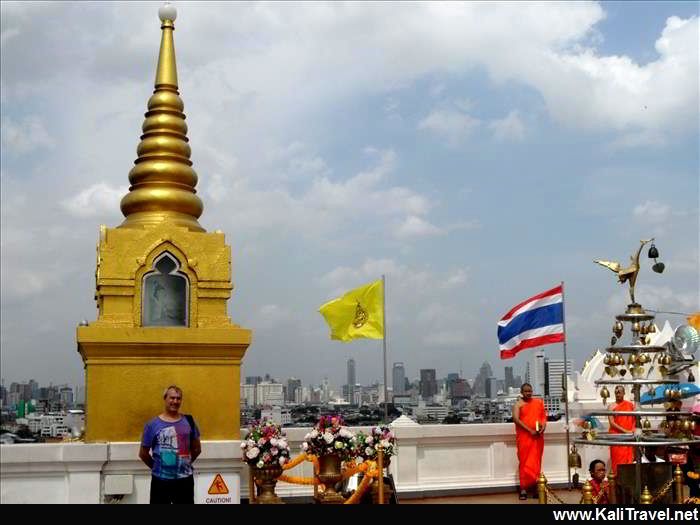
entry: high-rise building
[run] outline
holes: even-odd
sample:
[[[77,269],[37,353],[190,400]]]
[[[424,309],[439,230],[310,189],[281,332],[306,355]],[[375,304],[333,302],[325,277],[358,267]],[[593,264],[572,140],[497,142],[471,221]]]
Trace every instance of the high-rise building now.
[[[347,362],[347,379],[346,383],[347,387],[347,394],[345,398],[349,403],[353,403],[356,380],[356,365],[354,359],[350,358]]]
[[[433,399],[432,398],[438,391],[437,383],[436,378],[436,373],[435,369],[420,369],[420,396],[425,400]]]
[[[493,399],[497,397],[498,387],[498,382],[499,380],[495,377],[490,377],[486,379],[485,390],[485,396],[490,399]]]
[[[74,399],[73,389],[70,386],[60,387],[60,398],[61,406],[65,409],[69,409],[73,407]]]
[[[287,394],[286,401],[290,403],[297,404],[301,402],[296,399],[301,399],[301,395],[302,384],[301,380],[293,377],[288,379],[287,386]],[[298,388],[299,392],[296,392]]]
[[[475,378],[473,390],[477,395],[484,396],[486,393],[486,382],[489,377],[493,377],[493,372],[491,367],[488,362],[484,362],[482,365],[476,378]]]
[[[403,362],[397,362],[393,364],[392,375],[392,381],[393,393],[396,397],[396,395],[403,395],[406,391],[406,378],[404,364]]]
[[[511,387],[515,387],[515,382],[513,372],[513,368],[512,366],[508,366],[504,368],[505,372],[505,384],[506,390]]]
[[[545,356],[543,351],[540,350],[532,354],[530,361],[528,361],[526,369],[526,382],[532,386],[534,395],[543,396],[545,395],[545,380],[546,380],[544,364]]]
[[[561,397],[563,392],[563,375],[565,371],[563,359],[557,359],[545,358],[545,394],[554,397]],[[573,364],[572,360],[568,360],[568,364],[566,372],[567,376],[571,375],[573,368]]]

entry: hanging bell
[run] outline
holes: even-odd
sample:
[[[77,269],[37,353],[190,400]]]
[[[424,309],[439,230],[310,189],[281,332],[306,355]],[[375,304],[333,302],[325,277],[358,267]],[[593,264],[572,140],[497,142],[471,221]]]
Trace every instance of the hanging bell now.
[[[660,274],[664,272],[665,267],[664,263],[660,262],[656,262],[652,267],[652,270],[655,272]]]
[[[575,445],[572,445],[568,458],[568,464],[569,468],[582,468],[582,460],[580,454],[579,454]]]
[[[617,337],[613,335],[611,338],[611,346],[613,346],[615,345],[617,341]]]
[[[608,390],[605,385],[603,387],[600,392],[600,395],[603,400],[603,401],[604,406],[607,402],[607,400],[610,395]]]
[[[648,257],[651,259],[655,259],[659,257],[659,253],[657,248],[656,248],[655,244],[652,243],[649,249],[648,253]]]
[[[638,321],[634,321],[632,324],[632,330],[634,333],[638,333],[640,330],[640,324]]]
[[[687,381],[690,383],[695,383],[695,377],[692,371],[689,371]]]
[[[671,399],[672,393],[672,392],[670,388],[666,388],[664,391],[664,397],[669,400]]]
[[[652,333],[656,333],[656,326],[652,323],[650,322],[648,329],[648,332],[654,334]]]
[[[651,430],[651,423],[648,418],[645,418],[642,425],[643,425],[643,429],[644,431],[648,431]]]
[[[643,324],[641,324],[640,327],[640,334],[645,335],[647,334],[647,326]]]

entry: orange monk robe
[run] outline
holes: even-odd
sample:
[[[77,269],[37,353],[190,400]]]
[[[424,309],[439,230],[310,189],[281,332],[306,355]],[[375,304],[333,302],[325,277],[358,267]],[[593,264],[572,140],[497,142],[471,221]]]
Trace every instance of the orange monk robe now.
[[[516,424],[516,440],[519,468],[520,490],[528,490],[535,484],[541,472],[541,463],[544,445],[543,433],[533,436],[519,425]],[[547,419],[543,401],[537,398],[531,398],[530,402],[525,402],[520,406],[519,417],[522,423],[534,430],[536,429],[536,422],[539,421],[539,427],[542,428]]]
[[[611,464],[611,469],[613,473],[617,474],[617,464],[625,464],[634,463],[634,447],[630,446],[610,446]],[[635,417],[630,415],[621,415],[617,416],[613,416],[613,421],[628,431],[634,430],[636,425]],[[631,411],[635,410],[634,402],[624,400],[612,407],[612,411]],[[621,434],[623,433],[612,426],[608,431],[612,434]]]

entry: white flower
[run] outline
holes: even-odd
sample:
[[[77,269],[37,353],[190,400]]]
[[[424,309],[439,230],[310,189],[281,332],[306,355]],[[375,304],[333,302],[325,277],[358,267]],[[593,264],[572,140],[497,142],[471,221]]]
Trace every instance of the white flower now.
[[[240,445],[241,448],[244,449],[247,447],[247,443],[244,441],[242,441]]]
[[[323,436],[322,436],[324,440],[327,444],[331,444],[334,441],[335,437],[329,432],[324,432]]]
[[[263,446],[265,443],[265,439],[261,437],[261,438],[258,439],[257,443],[259,446]]]
[[[358,456],[356,459],[356,463],[359,464],[363,462],[364,460],[365,459],[361,456]]]
[[[279,461],[280,466],[282,466],[287,462],[287,458],[283,456],[281,456],[278,461]]]
[[[284,439],[279,439],[277,443],[277,446],[278,448],[288,450],[289,448],[289,446],[286,440]]]
[[[380,427],[376,427],[373,429],[373,433],[378,434],[376,435],[381,435],[382,432]]]
[[[252,447],[256,445],[256,442],[252,439],[248,439],[246,442],[248,446],[248,447]]]
[[[374,440],[372,436],[367,436],[365,442],[368,444],[372,444]]]
[[[345,444],[344,443],[340,441],[336,441],[335,443],[335,447],[336,449],[340,449],[345,448]]]
[[[302,445],[302,449],[305,451],[307,451],[309,446],[307,442],[303,442]]]
[[[263,464],[265,463],[261,460],[257,462],[256,466],[259,468],[263,468],[265,464]]]
[[[274,438],[271,438],[269,442],[272,447],[276,447],[277,445],[278,440],[277,439],[273,437]]]
[[[257,447],[253,447],[246,452],[246,457],[249,459],[253,459],[257,457],[259,455],[260,451]]]
[[[270,450],[271,455],[274,456],[278,455],[279,451],[278,448],[274,447]]]
[[[390,446],[390,442],[386,439],[382,439],[380,443],[381,445],[384,449],[388,449]]]
[[[315,429],[314,429],[308,434],[311,439],[312,439],[316,438],[319,434],[319,432]]]
[[[353,437],[353,433],[345,428],[346,427],[342,427],[340,431],[339,430],[339,435],[344,438],[348,438],[349,439]]]
[[[368,456],[372,456],[374,453],[375,452],[373,448],[369,447],[366,447],[365,452],[366,455]]]

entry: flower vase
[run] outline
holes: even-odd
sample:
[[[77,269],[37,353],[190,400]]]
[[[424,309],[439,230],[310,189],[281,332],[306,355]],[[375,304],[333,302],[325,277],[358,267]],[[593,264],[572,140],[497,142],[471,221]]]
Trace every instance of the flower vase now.
[[[339,504],[344,502],[342,495],[336,492],[335,485],[342,480],[341,463],[341,459],[339,455],[335,454],[329,454],[318,457],[319,469],[318,477],[320,481],[325,487],[324,492],[319,495],[318,501],[323,504]]]
[[[282,500],[275,494],[275,488],[277,481],[283,470],[279,464],[273,464],[261,468],[253,467],[254,478],[258,487],[258,494],[256,498],[256,503],[261,504],[283,504]]]

